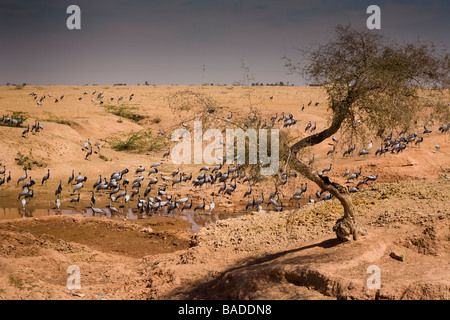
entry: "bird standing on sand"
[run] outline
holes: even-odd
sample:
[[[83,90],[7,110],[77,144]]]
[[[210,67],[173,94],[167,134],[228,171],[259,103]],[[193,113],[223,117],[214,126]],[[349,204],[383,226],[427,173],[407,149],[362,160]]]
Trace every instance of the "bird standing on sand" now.
[[[58,198],[56,198],[55,203],[57,211],[60,212],[61,202],[60,204],[60,199]]]
[[[203,203],[194,208],[194,212],[197,210],[204,210],[205,208],[205,198],[203,198]]]
[[[69,178],[68,180],[68,184],[70,184],[74,179],[74,170],[72,170],[72,174]]]
[[[109,209],[111,213],[118,213],[118,209],[112,206],[111,202],[110,201]]]
[[[252,192],[252,188],[250,185],[250,189],[245,192],[243,198],[245,198],[251,194]]]
[[[78,183],[74,186],[73,193],[75,193],[75,191],[80,190],[82,187],[83,189],[83,184],[84,183],[80,182]]]
[[[135,170],[135,174],[141,173],[141,172],[145,171],[145,168],[142,166],[141,166]]]
[[[17,185],[22,181],[24,181],[27,177],[27,170],[25,167],[24,172],[25,170],[25,175],[24,175],[18,179],[17,184]]]
[[[213,210],[215,209],[214,195],[213,194],[213,199],[209,207],[210,211],[209,214],[211,215]]]
[[[253,194],[253,199],[249,202],[247,204],[245,210],[248,210],[249,207],[254,207],[255,205],[255,199]]]
[[[92,149],[92,146],[86,154],[85,159],[87,160],[90,155],[91,157],[92,153],[93,150]]]
[[[281,199],[280,202],[280,206],[275,207],[274,211],[277,212],[282,212],[283,210],[283,204]]]
[[[60,183],[55,191],[55,196],[58,196],[56,195],[61,194],[62,190],[62,182],[60,179]]]
[[[305,129],[305,132],[309,130],[307,129],[310,129],[312,125],[311,122],[310,120]]]
[[[22,133],[22,137],[25,137],[25,135],[28,135],[29,130],[30,132],[30,128],[29,123],[27,127]]]
[[[50,175],[50,169],[48,169],[48,173],[43,177],[42,182],[42,186],[44,183],[45,182],[49,179]]]
[[[71,199],[70,202],[70,203],[75,202],[79,202],[80,198],[80,193],[78,193],[78,196]]]
[[[163,154],[163,158],[168,157],[170,154],[170,149]]]
[[[91,208],[94,214],[105,214],[105,212],[101,209],[95,208],[91,206]]]
[[[192,198],[189,204],[185,204],[182,208],[181,210],[182,212],[187,209],[188,210],[190,210],[192,207]]]
[[[90,191],[92,192],[91,201],[91,205],[94,205],[96,201],[96,200],[95,196],[94,191]]]

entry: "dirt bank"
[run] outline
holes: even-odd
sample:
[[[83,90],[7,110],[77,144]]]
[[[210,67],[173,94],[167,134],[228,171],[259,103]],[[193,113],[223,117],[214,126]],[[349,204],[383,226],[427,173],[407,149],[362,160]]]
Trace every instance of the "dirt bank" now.
[[[398,183],[376,184],[354,197],[359,221],[368,230],[368,235],[355,242],[338,243],[332,232],[334,221],[342,214],[340,206],[334,201],[311,204],[298,211],[255,213],[238,218],[222,220],[202,229],[196,234],[191,231],[176,230],[177,224],[168,228],[167,223],[149,225],[130,222],[78,216],[68,217],[61,216],[17,221],[1,221],[0,226],[1,243],[0,260],[0,297],[11,299],[376,299],[449,299],[450,269],[449,223],[450,213],[447,204],[450,197],[449,180],[427,180]],[[80,266],[82,287],[76,294],[66,292],[67,268],[70,264]],[[377,265],[381,271],[381,290],[367,289],[367,267]],[[391,257],[392,252],[404,258],[402,262]]]

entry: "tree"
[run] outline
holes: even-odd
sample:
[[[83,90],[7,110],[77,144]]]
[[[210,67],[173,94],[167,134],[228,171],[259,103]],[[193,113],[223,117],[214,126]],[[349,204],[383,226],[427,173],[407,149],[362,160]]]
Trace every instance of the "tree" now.
[[[289,165],[324,190],[329,192],[340,201],[344,209],[344,216],[335,223],[334,230],[338,238],[344,240],[357,239],[358,235],[364,232],[358,225],[355,219],[355,210],[350,196],[346,188],[325,178],[320,177],[316,171],[298,158],[300,150],[320,143],[342,129],[349,133],[348,137],[358,134],[359,126],[354,125],[357,119],[370,131],[382,136],[387,132],[399,128],[408,129],[419,117],[426,110],[433,112],[434,118],[449,119],[449,107],[444,99],[448,99],[450,59],[445,49],[438,49],[435,45],[421,42],[398,44],[373,31],[367,30],[357,31],[350,26],[338,25],[335,30],[335,34],[328,42],[309,49],[299,49],[302,60],[297,63],[285,57],[285,65],[291,73],[297,73],[303,76],[309,81],[322,84],[329,97],[329,107],[331,114],[329,127],[322,131],[304,138],[288,146],[292,153]]]

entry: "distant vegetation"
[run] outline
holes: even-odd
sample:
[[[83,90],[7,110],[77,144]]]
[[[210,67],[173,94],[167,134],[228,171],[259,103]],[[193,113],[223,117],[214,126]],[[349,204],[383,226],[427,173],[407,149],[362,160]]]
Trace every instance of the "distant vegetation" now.
[[[150,129],[146,130],[142,130],[137,132],[132,132],[127,136],[125,140],[117,138],[113,138],[110,143],[111,149],[118,151],[126,151],[145,152],[158,151],[167,146],[169,142],[167,138],[159,136],[157,137],[153,137]]]
[[[70,120],[61,119],[55,116],[53,113],[44,111],[44,115],[45,113],[48,117],[49,118],[41,119],[36,119],[37,121],[42,122],[50,122],[57,123],[62,125],[66,125],[71,127],[75,127],[78,126],[78,123],[74,121]]]
[[[74,121],[70,120],[56,119],[40,119],[37,121],[46,122],[51,122],[60,124],[65,125],[67,125],[71,127],[75,127],[79,125]]]
[[[36,160],[32,154],[32,152],[30,149],[29,155],[24,155],[20,152],[17,153],[17,157],[15,159],[16,163],[21,166],[23,166],[23,169],[32,170],[34,165],[35,166],[40,168],[41,167],[46,167],[47,165],[45,162]]]
[[[289,84],[289,82],[284,83],[283,81],[278,81],[280,82],[272,83],[266,83],[265,86],[294,86],[294,84]],[[251,86],[264,86],[264,84],[262,83],[255,82],[257,83],[252,83]]]
[[[108,159],[107,157],[103,155],[99,155],[99,158],[105,161],[112,161],[112,159]]]
[[[28,113],[20,111],[16,111],[6,110],[7,112],[11,112],[11,114],[6,114],[5,117],[8,117],[12,119],[18,120],[22,117],[24,123],[28,118]],[[16,127],[22,128],[26,127],[23,125],[23,123],[19,125],[15,124],[12,122],[5,122],[0,120],[0,126],[3,126]]]
[[[147,116],[141,115],[133,111],[137,109],[135,107],[127,106],[119,105],[121,106],[107,105],[105,106],[104,106],[106,111],[117,116],[128,119],[136,123],[146,118],[147,118]]]
[[[13,89],[20,90],[22,89],[28,84],[24,83],[22,85],[10,84],[9,82],[5,85],[7,86],[11,86],[15,88]]]

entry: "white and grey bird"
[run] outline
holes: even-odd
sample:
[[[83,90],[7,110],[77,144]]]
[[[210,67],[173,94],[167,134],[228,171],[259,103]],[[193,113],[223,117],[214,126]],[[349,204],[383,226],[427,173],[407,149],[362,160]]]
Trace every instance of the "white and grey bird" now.
[[[96,200],[94,191],[90,191],[92,192],[91,199],[91,206],[95,204]]]
[[[82,187],[83,189],[83,184],[84,183],[80,182],[78,183],[74,186],[73,193],[75,193],[75,191],[80,190]]]
[[[163,158],[168,157],[170,154],[170,149],[163,154]]]
[[[362,150],[358,152],[358,156],[364,155],[368,155],[369,153],[369,151],[365,149]]]
[[[125,203],[128,203],[130,199],[130,195],[128,194],[126,194],[124,198]]]
[[[142,166],[141,166],[135,170],[135,174],[141,173],[141,172],[145,171],[145,168]]]
[[[81,182],[85,181],[85,177],[81,175],[81,172],[79,172],[79,174],[75,179],[76,182]]]
[[[60,211],[61,203],[59,198],[56,198],[55,203],[56,208],[59,213]]]
[[[324,172],[329,172],[332,168],[332,164],[330,164],[330,166],[322,170],[324,171],[321,172],[326,173]]]
[[[165,181],[172,181],[172,178],[171,178],[167,176],[163,176],[165,175],[161,174],[161,179]]]
[[[96,214],[105,214],[105,213],[102,209],[96,208],[95,208],[91,206],[92,211]]]
[[[74,179],[74,170],[72,170],[72,174],[69,178],[68,180],[68,184],[70,184]]]
[[[78,196],[71,199],[70,201],[71,203],[74,202],[79,202],[80,200],[80,193],[78,193]]]
[[[93,149],[92,151],[92,146],[87,153],[86,152],[85,159],[89,159],[87,158],[92,155]]]
[[[349,188],[348,191],[350,193],[354,193],[358,192],[358,188],[356,187],[351,187],[353,188]]]
[[[22,181],[24,181],[27,177],[27,170],[25,167],[24,172],[25,170],[25,175],[22,176],[18,179],[17,184],[17,185]]]
[[[94,183],[93,188],[94,189],[99,185],[102,183],[102,179],[101,175],[100,175],[98,180]]]
[[[215,208],[214,196],[213,194],[213,199],[210,205],[209,206],[210,211],[209,212],[210,216],[212,213],[212,212]]]
[[[275,207],[274,210],[276,212],[282,212],[283,210],[283,203],[281,199],[280,202],[280,206]]]
[[[43,177],[42,182],[41,184],[43,185],[50,177],[50,170],[49,168],[47,174]]]
[[[56,195],[61,194],[62,190],[62,180],[59,180],[59,184],[55,191],[55,196],[58,196]]]
[[[312,125],[310,120],[305,129],[305,132],[309,130],[311,127]]]
[[[203,198],[203,203],[199,205],[194,208],[194,212],[197,210],[204,210],[205,208],[205,198]]]
[[[249,189],[244,193],[243,198],[245,198],[251,194],[252,192],[252,188],[250,185],[250,189]]]
[[[189,199],[189,193],[187,193],[185,198],[183,198],[176,200],[176,203],[186,203]]]
[[[18,198],[19,200],[22,196],[26,196],[28,194],[29,190],[30,189],[26,188],[21,192],[19,193]]]
[[[190,210],[192,207],[192,198],[190,202],[191,203],[186,204],[182,207],[181,212],[183,212],[185,210]]]
[[[118,213],[119,212],[118,209],[112,206],[111,202],[110,201],[109,209],[111,213]]]

